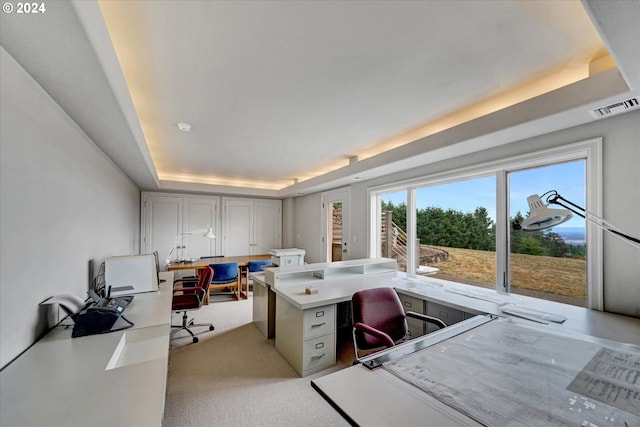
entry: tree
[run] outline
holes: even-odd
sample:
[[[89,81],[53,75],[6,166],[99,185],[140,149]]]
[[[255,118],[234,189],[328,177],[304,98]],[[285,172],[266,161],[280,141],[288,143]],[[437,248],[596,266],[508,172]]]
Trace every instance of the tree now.
[[[526,236],[522,238],[517,253],[533,255],[545,255],[545,250],[542,246],[539,240],[532,236]]]
[[[565,257],[569,255],[569,250],[562,237],[558,234],[554,232],[550,231],[544,235],[544,237],[542,240],[542,245],[545,249],[545,253],[547,256],[558,257]]]
[[[496,245],[496,225],[490,217],[486,208],[478,207],[472,212],[466,213],[452,209],[445,209],[435,206],[430,206],[416,211],[417,225],[417,236],[421,244],[457,248],[495,251]],[[559,234],[550,231],[546,233],[540,231],[526,232],[520,229],[512,228],[510,236],[510,247],[511,253],[516,253],[557,257],[575,257],[579,258],[585,256],[585,247],[567,245]],[[382,201],[382,210],[392,212],[394,223],[401,229],[406,232],[406,217],[407,207],[405,203],[401,203],[397,206],[392,203]],[[521,212],[517,212],[511,220],[512,224],[522,224],[525,219]]]

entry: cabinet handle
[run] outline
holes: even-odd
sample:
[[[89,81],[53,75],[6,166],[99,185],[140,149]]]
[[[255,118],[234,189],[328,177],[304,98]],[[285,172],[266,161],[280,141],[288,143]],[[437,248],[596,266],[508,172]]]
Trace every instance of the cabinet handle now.
[[[312,328],[320,327],[326,324],[326,322],[323,322],[319,324],[312,324],[311,327]]]
[[[313,361],[318,360],[322,358],[326,355],[325,353],[321,353],[321,354],[311,356],[311,360]]]

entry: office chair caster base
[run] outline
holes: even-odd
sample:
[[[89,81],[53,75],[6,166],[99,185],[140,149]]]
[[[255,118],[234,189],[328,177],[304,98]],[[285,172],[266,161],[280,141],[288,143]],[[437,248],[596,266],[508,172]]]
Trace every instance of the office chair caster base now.
[[[216,328],[214,326],[209,326],[209,331],[212,331]]]
[[[199,338],[194,336],[192,341],[193,341],[194,344],[199,342]]]

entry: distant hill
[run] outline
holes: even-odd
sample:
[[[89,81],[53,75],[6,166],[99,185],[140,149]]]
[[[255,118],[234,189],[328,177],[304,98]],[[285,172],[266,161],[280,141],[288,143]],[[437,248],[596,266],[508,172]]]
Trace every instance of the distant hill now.
[[[585,228],[581,227],[556,227],[552,230],[560,235],[567,244],[582,245],[586,244]]]

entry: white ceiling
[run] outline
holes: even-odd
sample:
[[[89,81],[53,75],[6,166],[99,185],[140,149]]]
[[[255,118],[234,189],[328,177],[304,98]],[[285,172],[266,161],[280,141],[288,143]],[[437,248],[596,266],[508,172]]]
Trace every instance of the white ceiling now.
[[[74,119],[93,140],[142,188],[283,197],[343,185],[357,176],[366,179],[438,159],[481,149],[591,120],[586,110],[627,91],[638,79],[638,42],[626,38],[640,17],[639,2],[610,2],[605,9],[598,1],[586,6],[577,1],[140,1],[49,2],[47,14],[39,17],[38,25],[2,16],[1,43]],[[622,73],[612,71],[590,76],[587,64],[606,55],[608,48]],[[187,134],[176,129],[178,121],[193,125]],[[602,39],[586,12],[593,15]]]

